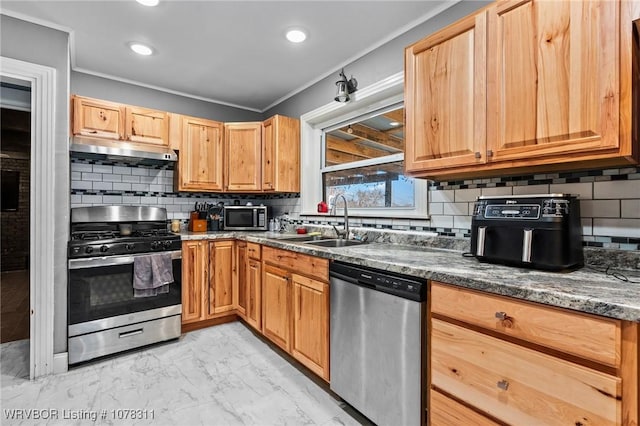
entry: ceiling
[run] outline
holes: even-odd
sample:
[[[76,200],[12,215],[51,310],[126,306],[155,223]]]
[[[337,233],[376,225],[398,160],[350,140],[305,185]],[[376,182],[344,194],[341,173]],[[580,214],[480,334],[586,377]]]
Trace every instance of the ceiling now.
[[[145,7],[132,0],[110,1],[3,1],[0,11],[5,14],[67,31],[71,34],[71,65],[74,70],[255,111],[262,112],[327,76],[335,74],[337,80],[339,69],[452,5],[459,0],[326,1],[241,1],[196,1],[162,0],[157,7]],[[146,57],[136,55],[127,48],[132,40],[150,44],[157,52]],[[305,42],[296,45],[285,40],[285,32],[292,27],[304,29],[309,36]]]

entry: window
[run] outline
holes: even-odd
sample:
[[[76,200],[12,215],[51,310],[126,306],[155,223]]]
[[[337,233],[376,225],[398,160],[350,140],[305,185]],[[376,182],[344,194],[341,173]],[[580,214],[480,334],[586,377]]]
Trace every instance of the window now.
[[[357,157],[358,152],[344,152],[350,145],[342,143],[342,154],[326,155],[326,136],[333,131],[346,126],[347,134],[358,135],[358,125],[381,114],[401,109],[403,104],[403,93],[404,73],[400,71],[367,87],[360,88],[349,103],[330,102],[300,116],[301,130],[301,215],[316,215],[318,203],[323,200],[329,202],[327,195],[350,190],[360,191],[364,200],[365,188],[377,186],[378,194],[376,203],[369,203],[370,207],[357,207],[355,201],[349,202],[349,213],[355,216],[381,218],[411,218],[424,219],[428,218],[427,181],[422,179],[410,179],[402,175],[404,153],[399,150],[393,151],[383,146],[371,147],[383,151],[389,151],[376,156],[372,151],[366,151],[368,155]],[[404,193],[414,194],[413,207],[409,207]],[[349,160],[330,164],[337,155]],[[360,138],[360,142],[349,148],[353,150],[360,145],[365,145],[364,139]],[[372,169],[378,174],[376,182]],[[349,123],[353,132],[349,133],[348,129]],[[384,187],[384,199],[380,194]],[[413,192],[408,188],[413,184]],[[338,202],[338,210],[343,203]],[[343,133],[342,139],[348,139]],[[389,174],[382,177],[383,172]]]
[[[414,210],[416,205],[416,190],[415,179],[404,176],[404,109],[401,103],[390,106],[324,129],[323,134],[323,165],[322,170],[323,198],[331,204],[337,194],[343,194],[347,200],[349,209],[401,209]]]

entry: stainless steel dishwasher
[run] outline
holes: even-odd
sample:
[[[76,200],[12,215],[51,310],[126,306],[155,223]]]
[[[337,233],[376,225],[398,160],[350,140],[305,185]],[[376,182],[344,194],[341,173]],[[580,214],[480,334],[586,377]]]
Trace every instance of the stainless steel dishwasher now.
[[[424,424],[425,414],[424,392],[425,386],[426,356],[421,355],[426,348],[425,323],[427,280],[405,276],[333,261],[330,266],[330,358],[331,372],[330,389],[377,425],[407,426]]]

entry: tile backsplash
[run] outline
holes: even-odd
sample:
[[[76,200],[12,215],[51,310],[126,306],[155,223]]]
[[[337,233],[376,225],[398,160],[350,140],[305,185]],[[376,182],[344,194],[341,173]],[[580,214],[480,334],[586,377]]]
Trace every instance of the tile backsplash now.
[[[429,231],[444,236],[470,238],[471,214],[476,197],[482,195],[514,195],[556,193],[568,193],[578,195],[580,199],[584,245],[627,250],[640,250],[640,167],[622,168],[564,173],[540,174],[455,181],[431,182],[429,186],[430,219],[379,218],[354,217],[350,219],[351,226],[410,231]],[[71,207],[109,204],[122,205],[152,205],[166,208],[170,219],[186,220],[196,201],[219,202],[230,204],[235,200],[272,206],[274,215],[289,214],[295,224],[342,224],[341,208],[338,216],[314,215],[300,215],[301,208],[299,194],[276,194],[272,195],[234,194],[176,193],[173,187],[174,171],[172,165],[153,167],[71,158]]]
[[[221,201],[229,205],[238,199],[242,205],[249,202],[257,205],[261,204],[276,206],[280,209],[290,205],[292,209],[296,207],[298,194],[280,194],[266,195],[244,194],[220,194],[183,192],[179,193],[174,191],[174,175],[173,164],[158,166],[143,166],[124,163],[71,158],[71,208],[101,205],[142,205],[162,207],[166,208],[168,219],[178,219],[186,221],[196,202],[216,203]]]
[[[581,202],[581,219],[583,231],[583,241],[585,246],[612,248],[626,250],[640,250],[640,167],[635,167],[575,172],[528,175],[468,180],[431,182],[429,186],[429,208],[431,219],[426,220],[391,218],[353,218],[353,224],[357,226],[415,231],[427,231],[436,232],[440,235],[463,238],[470,238],[471,214],[476,197],[483,195],[513,195],[563,193],[578,195]],[[314,224],[341,223],[341,217],[313,216],[300,216],[300,221]]]

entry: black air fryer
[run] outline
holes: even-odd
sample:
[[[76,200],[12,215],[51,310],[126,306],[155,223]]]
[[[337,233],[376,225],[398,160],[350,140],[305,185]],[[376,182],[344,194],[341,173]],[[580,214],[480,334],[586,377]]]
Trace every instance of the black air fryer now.
[[[580,221],[580,211],[577,197],[566,194],[545,194],[539,195],[505,196],[480,196],[476,201],[472,218],[471,241],[471,252],[479,261],[548,270],[560,270],[577,268],[583,266],[582,231]]]

